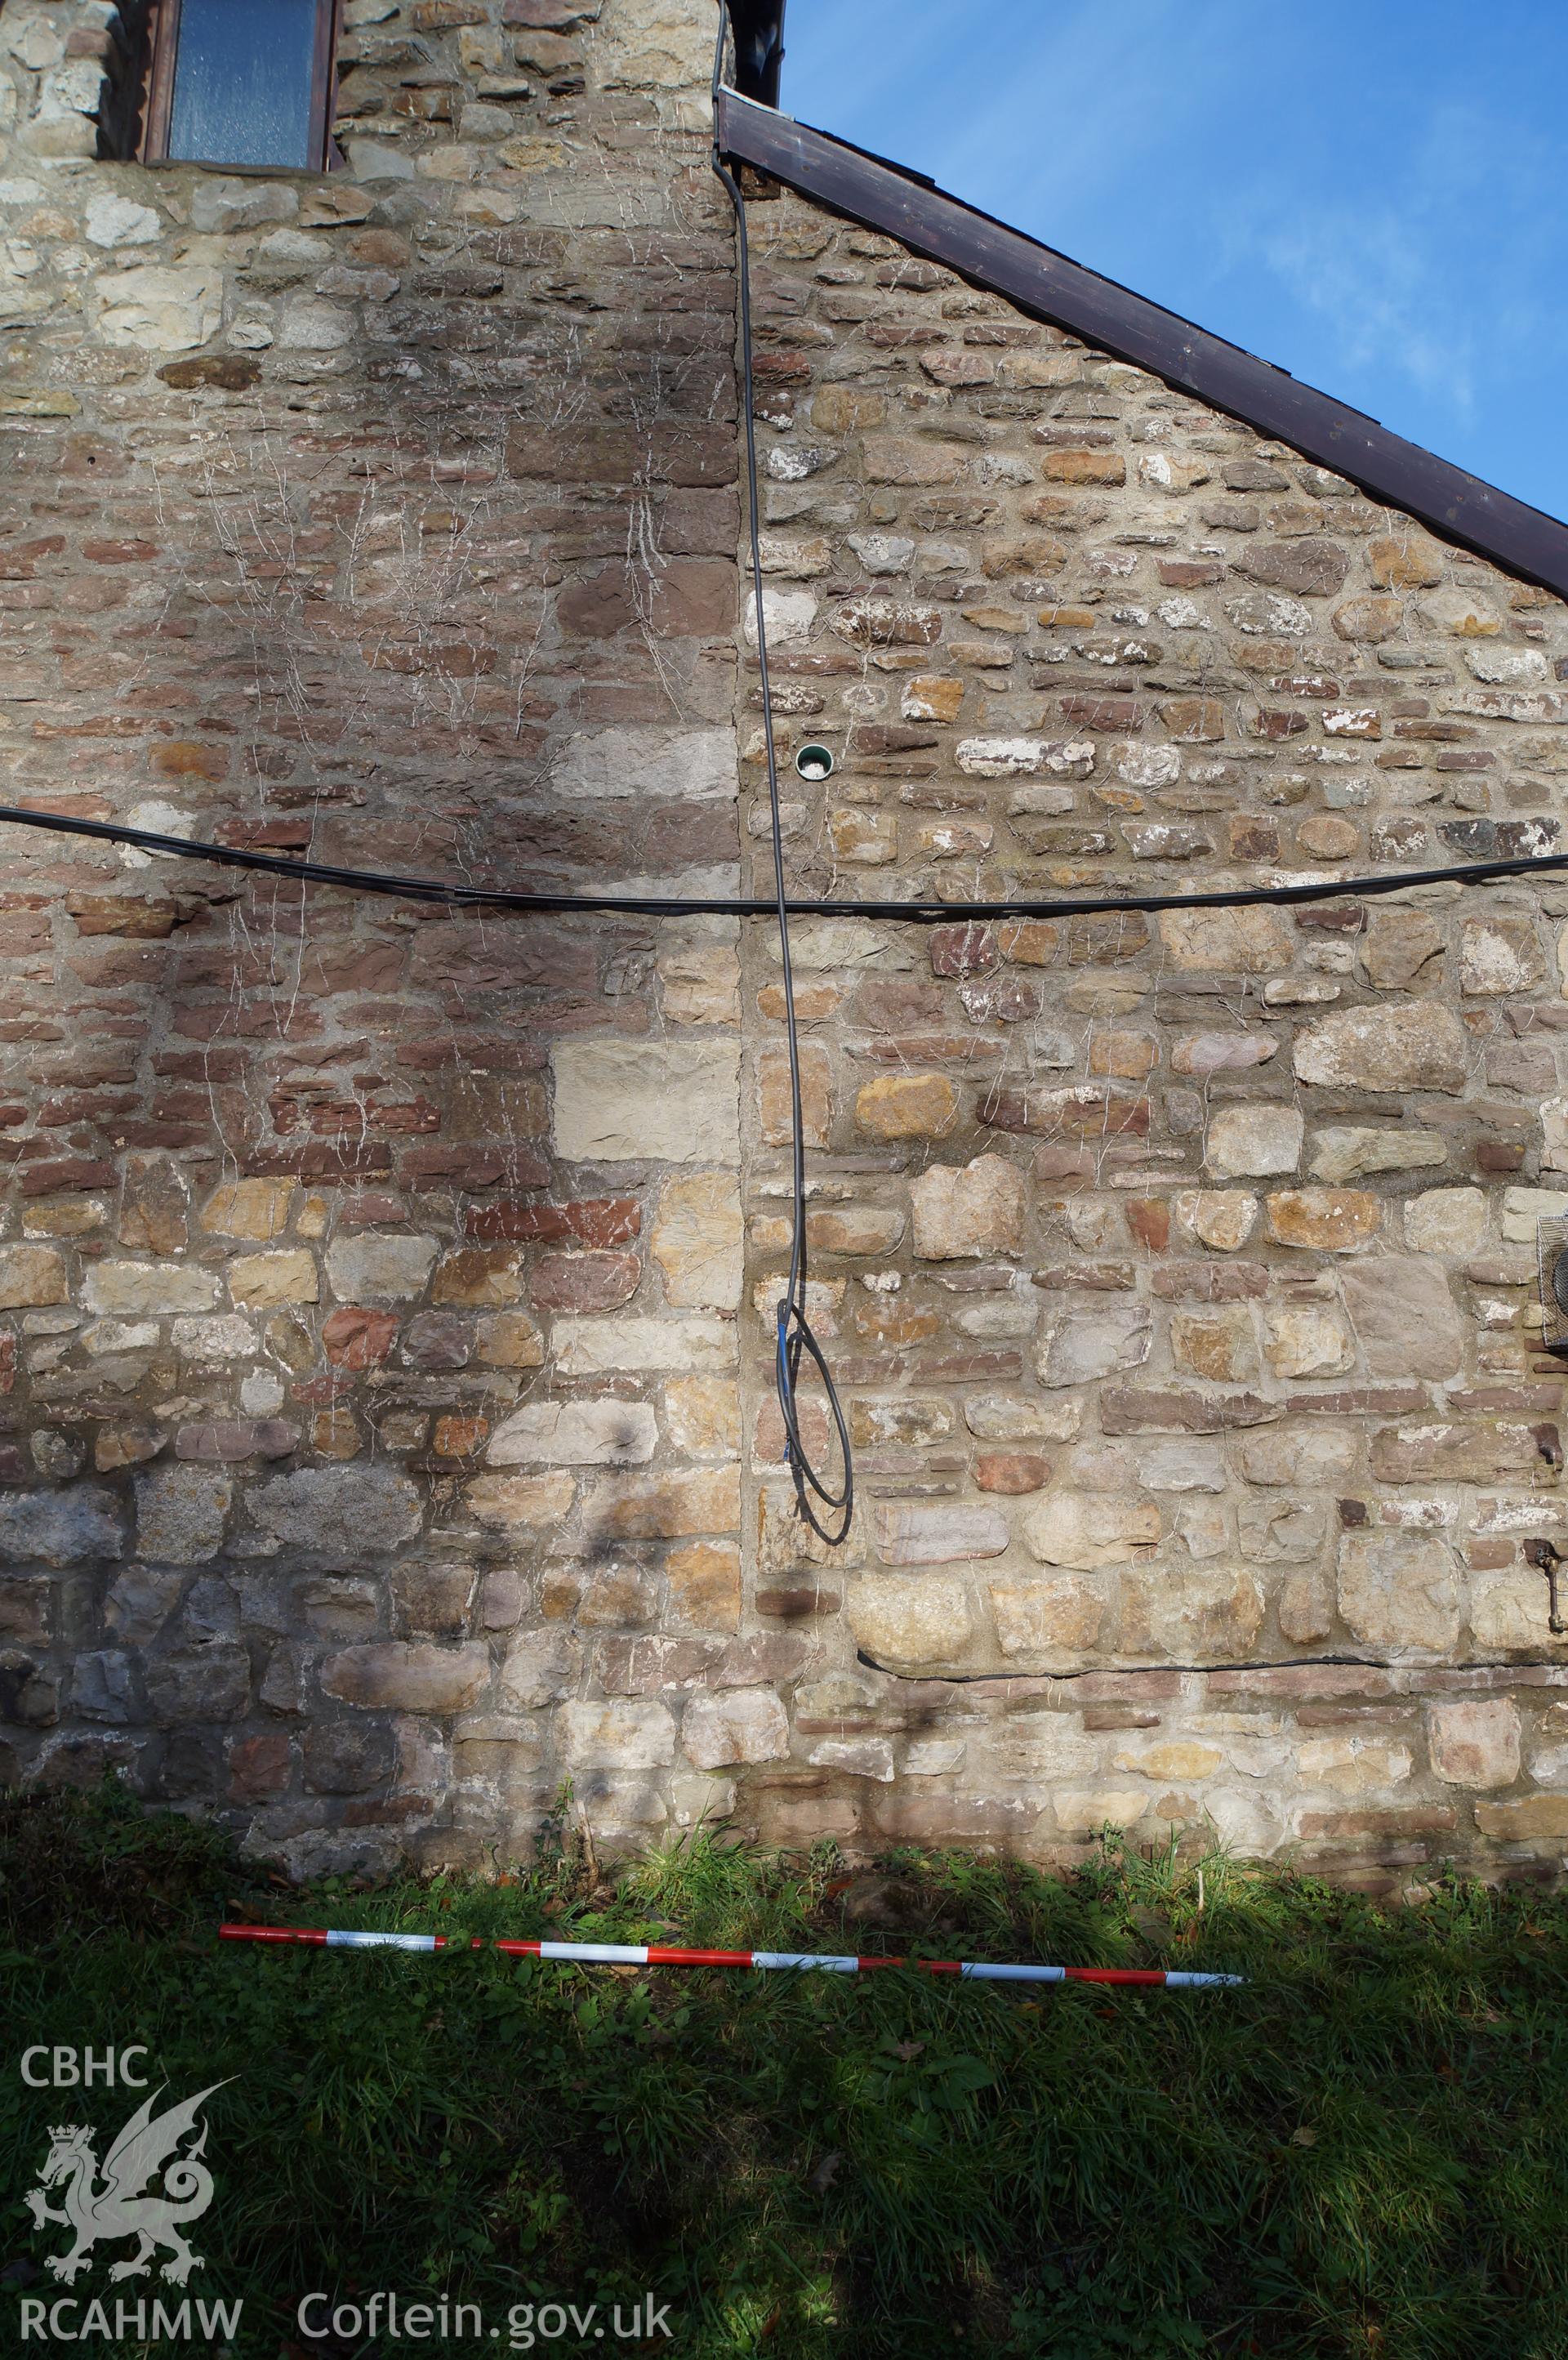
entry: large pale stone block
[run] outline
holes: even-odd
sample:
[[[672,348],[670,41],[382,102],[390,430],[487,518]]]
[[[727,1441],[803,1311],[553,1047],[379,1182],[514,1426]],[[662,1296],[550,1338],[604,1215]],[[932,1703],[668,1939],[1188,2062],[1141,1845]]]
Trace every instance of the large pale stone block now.
[[[1355,1362],[1351,1338],[1343,1321],[1334,1310],[1315,1303],[1271,1303],[1265,1310],[1265,1351],[1275,1374],[1288,1378],[1323,1377],[1346,1372]]]
[[[1112,1299],[1086,1307],[1068,1306],[1051,1313],[1036,1363],[1041,1382],[1049,1387],[1078,1386],[1102,1377],[1139,1366],[1149,1358],[1152,1338],[1152,1316],[1149,1304],[1131,1296]]]
[[[1432,963],[1443,956],[1445,946],[1445,932],[1432,916],[1416,909],[1374,910],[1368,919],[1360,958],[1368,980],[1378,989],[1410,989],[1420,978],[1428,983],[1438,971]]]
[[[1222,910],[1171,911],[1160,913],[1159,929],[1171,965],[1182,971],[1210,971],[1258,975],[1276,974],[1290,967],[1295,952],[1295,933],[1282,912],[1261,907]]]
[[[653,1456],[659,1437],[654,1409],[644,1404],[608,1400],[575,1402],[532,1401],[525,1404],[496,1427],[486,1453],[487,1464],[497,1467],[534,1464],[573,1465],[628,1465],[645,1463]]]
[[[895,1774],[893,1744],[890,1739],[865,1736],[843,1739],[817,1739],[808,1749],[806,1758],[811,1765],[840,1770],[849,1775],[871,1778],[884,1784],[892,1784]]]
[[[1471,1632],[1478,1650],[1542,1653],[1550,1646],[1563,1652],[1563,1642],[1552,1640],[1548,1628],[1548,1590],[1544,1577],[1531,1567],[1518,1566],[1476,1574],[1472,1579]]]
[[[673,926],[663,926],[657,961],[665,1023],[673,1026],[734,1026],[740,1021],[739,963],[733,939],[703,937],[695,934],[682,940]],[[733,922],[710,920],[694,923],[713,927]]]
[[[303,1470],[268,1480],[250,1494],[251,1514],[257,1526],[281,1543],[319,1553],[355,1558],[393,1549],[418,1536],[422,1523],[420,1495],[412,1481],[389,1465],[375,1464]]]
[[[0,1562],[35,1561],[60,1566],[122,1557],[124,1546],[114,1492],[98,1487],[86,1485],[55,1491],[27,1491],[0,1494]]]
[[[703,1459],[737,1457],[743,1443],[739,1390],[732,1379],[691,1375],[669,1380],[664,1390],[665,1424],[673,1448],[683,1455]]]
[[[217,1556],[223,1545],[234,1494],[234,1480],[223,1472],[190,1463],[157,1469],[136,1479],[137,1556],[157,1564],[173,1565],[206,1562]]]
[[[1214,1251],[1237,1251],[1254,1229],[1259,1207],[1257,1196],[1242,1191],[1186,1189],[1176,1191],[1171,1201],[1172,1217],[1176,1226]]]
[[[857,1448],[877,1448],[885,1446],[921,1448],[950,1437],[955,1429],[954,1411],[951,1404],[917,1395],[897,1394],[862,1398],[849,1405],[849,1426],[852,1441]]]
[[[856,1094],[855,1119],[859,1127],[873,1138],[885,1141],[943,1137],[952,1128],[958,1113],[958,1095],[952,1081],[943,1074],[913,1072],[881,1076],[863,1085]]]
[[[1377,1229],[1383,1217],[1380,1200],[1370,1193],[1354,1190],[1310,1187],[1277,1192],[1267,1198],[1267,1221],[1270,1238],[1280,1245],[1318,1251],[1354,1252]]]
[[[1249,1306],[1234,1305],[1196,1311],[1176,1311],[1171,1318],[1171,1348],[1175,1363],[1214,1382],[1233,1382],[1255,1379],[1258,1373],[1254,1324]]]
[[[1147,1746],[1129,1744],[1118,1747],[1113,1754],[1112,1767],[1164,1782],[1185,1782],[1207,1778],[1225,1766],[1225,1756],[1219,1748],[1192,1741],[1178,1740]]]
[[[1496,1788],[1512,1785],[1520,1768],[1520,1727],[1518,1710],[1510,1699],[1448,1699],[1429,1703],[1426,1715],[1429,1747],[1433,1773],[1445,1782],[1475,1788]]]
[[[1315,1133],[1310,1167],[1312,1178],[1334,1185],[1381,1171],[1440,1165],[1448,1160],[1448,1144],[1441,1134],[1399,1123],[1384,1130],[1350,1126],[1326,1128]]]
[[[699,1540],[668,1552],[664,1566],[670,1612],[677,1623],[706,1631],[738,1631],[742,1599],[740,1552],[734,1543]]]
[[[1010,1533],[1006,1516],[997,1509],[968,1503],[882,1502],[873,1510],[877,1552],[886,1564],[940,1564],[1003,1555],[1009,1544]]]
[[[226,234],[244,229],[261,229],[271,224],[294,221],[299,213],[299,191],[277,180],[259,181],[248,178],[223,176],[203,170],[191,191],[191,225],[196,232]],[[351,0],[348,22],[353,22]]]
[[[1559,1843],[1568,1837],[1568,1794],[1539,1794],[1504,1804],[1477,1803],[1476,1822],[1481,1833],[1507,1842],[1544,1840]]]
[[[0,1248],[0,1309],[42,1306],[65,1302],[69,1294],[64,1259],[55,1251],[43,1245],[17,1244]]]
[[[639,1316],[609,1317],[568,1315],[556,1317],[551,1333],[556,1366],[561,1375],[576,1378],[617,1371],[672,1374],[724,1371],[735,1368],[738,1349],[736,1323],[715,1317],[695,1316],[662,1318]]]
[[[772,1688],[755,1688],[694,1693],[685,1710],[681,1728],[681,1747],[693,1767],[705,1770],[783,1758],[789,1754],[789,1726],[782,1705]]]
[[[1223,1454],[1218,1446],[1184,1438],[1167,1442],[1152,1442],[1131,1454],[1130,1480],[1137,1487],[1160,1491],[1220,1493],[1226,1486]],[[1121,1489],[1119,1475],[1107,1488]]]
[[[792,1136],[793,1110],[788,1055],[783,1048],[763,1047],[756,1058],[756,1097],[762,1141],[768,1145],[786,1145]],[[800,1045],[800,1063],[802,1135],[808,1146],[824,1146],[829,1142],[833,1117],[833,1067],[828,1053],[819,1044],[807,1041]]]
[[[1094,1586],[1069,1573],[1059,1578],[992,1579],[988,1585],[993,1618],[1001,1652],[1011,1663],[1023,1657],[1041,1670],[1075,1669],[1084,1654],[1096,1644],[1105,1612],[1105,1600]]]
[[[1097,1835],[1104,1827],[1125,1829],[1135,1824],[1149,1808],[1151,1797],[1146,1790],[1105,1787],[1088,1790],[1058,1788],[1050,1798],[1059,1831],[1064,1836],[1083,1838]]]
[[[501,1685],[508,1699],[531,1709],[568,1698],[578,1681],[582,1649],[574,1634],[558,1626],[519,1633],[509,1644],[501,1667]]]
[[[1304,1784],[1326,1787],[1344,1797],[1376,1797],[1409,1779],[1413,1766],[1413,1756],[1406,1745],[1379,1740],[1377,1736],[1349,1732],[1304,1742],[1298,1750],[1298,1770]]]
[[[1368,1455],[1372,1474],[1380,1480],[1397,1483],[1441,1481],[1487,1482],[1520,1478],[1536,1482],[1549,1480],[1539,1431],[1520,1423],[1436,1419],[1378,1428],[1372,1434]]]
[[[863,1578],[854,1585],[845,1606],[857,1644],[878,1663],[896,1672],[917,1673],[954,1662],[966,1649],[974,1632],[973,1612],[966,1586],[955,1578],[875,1575]]]
[[[967,1393],[963,1404],[964,1422],[972,1435],[982,1440],[1002,1442],[1043,1440],[1070,1441],[1077,1437],[1083,1423],[1083,1404],[1073,1399],[1045,1401],[1024,1395]]]
[[[239,1257],[229,1264],[227,1275],[231,1295],[235,1303],[250,1309],[268,1307],[289,1302],[313,1303],[319,1300],[319,1277],[313,1256],[305,1249],[286,1249],[270,1252]]]
[[[1160,1541],[1162,1518],[1157,1502],[1113,1493],[1057,1491],[1048,1496],[1024,1521],[1023,1535],[1032,1554],[1041,1562],[1081,1570],[1134,1563]]]
[[[966,1763],[970,1785],[1024,1784],[1035,1789],[1048,1789],[1069,1775],[1090,1773],[1100,1748],[1084,1741],[1074,1714],[1060,1711],[1015,1710],[990,1721],[989,1726],[973,1731],[967,1742]]]
[[[1367,1645],[1398,1655],[1433,1655],[1449,1653],[1457,1643],[1461,1623],[1461,1595],[1450,1551],[1442,1540],[1415,1535],[1376,1532],[1353,1532],[1344,1535],[1339,1548],[1338,1597],[1340,1614],[1355,1637]]]
[[[1304,1031],[1296,1041],[1293,1056],[1296,1077],[1304,1084],[1380,1092],[1433,1090],[1455,1096],[1464,1089],[1470,1061],[1470,1041],[1455,1013],[1435,1000],[1420,1000],[1369,1009],[1337,1011]]]
[[[792,963],[798,974],[875,968],[878,973],[907,971],[917,963],[909,949],[888,945],[884,929],[869,921],[850,916],[797,920],[790,931]]]
[[[733,1174],[719,1172],[684,1175],[666,1181],[660,1194],[649,1248],[664,1276],[666,1299],[674,1306],[736,1312],[741,1295],[743,1227],[738,1185]]]
[[[1322,1426],[1283,1426],[1245,1434],[1239,1443],[1240,1470],[1246,1482],[1267,1486],[1324,1487],[1342,1484],[1349,1479],[1356,1462],[1357,1445],[1356,1434]]]
[[[576,1490],[574,1480],[567,1474],[543,1476],[487,1475],[477,1478],[468,1485],[465,1496],[469,1510],[484,1523],[536,1533],[552,1532],[572,1507]]]
[[[1464,1360],[1464,1328],[1446,1277],[1440,1263],[1418,1257],[1386,1255],[1375,1260],[1345,1266],[1340,1282],[1347,1315],[1370,1371],[1375,1376],[1444,1378],[1457,1373]]]
[[[175,1317],[170,1330],[174,1346],[182,1359],[196,1362],[248,1358],[257,1348],[257,1338],[253,1323],[236,1314]]]
[[[769,648],[783,647],[809,639],[817,617],[819,602],[813,594],[804,589],[767,588],[764,592],[762,617]],[[746,644],[755,649],[759,641],[755,589],[746,595],[744,628]]]
[[[1304,1130],[1304,1117],[1293,1107],[1265,1105],[1237,1105],[1223,1109],[1210,1120],[1204,1158],[1208,1169],[1221,1178],[1293,1174],[1300,1163]]]
[[[478,1713],[463,1717],[452,1731],[452,1764],[455,1774],[464,1781],[482,1780],[494,1783],[503,1793],[525,1784],[543,1765],[544,1748],[538,1724],[525,1715]]]
[[[1261,1587],[1249,1570],[1214,1566],[1171,1571],[1158,1569],[1123,1576],[1122,1652],[1138,1659],[1156,1652],[1178,1662],[1221,1664],[1250,1655],[1262,1625],[1265,1603]]]
[[[1276,1605],[1281,1634],[1295,1645],[1306,1646],[1329,1637],[1333,1627],[1333,1603],[1327,1582],[1312,1571],[1290,1575],[1281,1583]]]
[[[340,1237],[327,1251],[327,1275],[340,1302],[352,1305],[401,1302],[418,1298],[423,1292],[439,1251],[438,1240],[431,1236],[365,1233]]]
[[[1504,1243],[1535,1246],[1539,1224],[1542,1220],[1568,1217],[1568,1192],[1519,1187],[1504,1191],[1501,1229]]]
[[[277,337],[279,349],[318,352],[340,350],[354,341],[357,324],[354,312],[346,305],[300,295],[284,302]]]
[[[590,1539],[683,1538],[732,1534],[739,1527],[740,1494],[738,1469],[727,1467],[599,1482],[586,1502],[583,1524]]]
[[[225,1183],[215,1188],[204,1204],[199,1219],[203,1230],[267,1243],[286,1229],[298,1184],[292,1179],[257,1178]]]
[[[553,1142],[559,1155],[575,1162],[658,1162],[734,1165],[739,1163],[739,1063],[736,1046],[724,1041],[626,1040],[584,1036],[557,1042],[552,1053],[555,1085]]]
[[[222,324],[222,276],[216,269],[183,268],[147,265],[108,273],[94,283],[99,301],[98,333],[105,344],[159,352],[191,350],[212,340]]]
[[[653,1700],[608,1699],[601,1701],[580,1700],[564,1705],[560,1715],[560,1742],[566,1760],[576,1768],[652,1768],[671,1763],[676,1750],[676,1724],[667,1706]]]
[[[1210,1032],[1184,1035],[1177,1041],[1170,1057],[1173,1072],[1206,1076],[1218,1072],[1245,1071],[1271,1060],[1278,1054],[1279,1043],[1272,1036],[1241,1032]]]
[[[478,1641],[447,1647],[427,1643],[386,1642],[350,1647],[328,1657],[321,1666],[321,1685],[326,1693],[360,1708],[441,1714],[463,1710],[474,1703],[488,1681],[490,1670],[489,1648]]]
[[[759,1575],[781,1576],[793,1587],[807,1569],[833,1567],[835,1574],[847,1566],[858,1563],[864,1552],[865,1518],[857,1518],[842,1547],[831,1548],[800,1516],[792,1484],[781,1480],[762,1484],[757,1502],[758,1533],[757,1568]]]
[[[1465,996],[1510,997],[1530,991],[1544,978],[1545,964],[1533,922],[1524,917],[1496,917],[1465,921],[1461,929],[1460,957],[1461,988]]]
[[[127,1317],[202,1311],[216,1303],[219,1280],[211,1271],[186,1264],[106,1261],[90,1267],[83,1284],[84,1307],[97,1315]]]
[[[927,1260],[950,1260],[1018,1251],[1022,1242],[1025,1197],[1024,1176],[1009,1160],[1000,1155],[980,1155],[961,1168],[934,1164],[911,1183],[914,1245],[917,1255]]]
[[[734,799],[737,792],[736,745],[732,731],[723,728],[687,729],[648,725],[576,733],[567,740],[550,774],[552,792],[574,797],[635,798],[638,800]]]
[[[0,23],[0,55],[12,58],[30,71],[39,72],[60,64],[64,56],[66,36],[72,25],[58,6],[41,7],[25,5],[25,0],[14,0]],[[40,192],[35,185],[29,192],[36,197]]]
[[[1239,1506],[1237,1520],[1239,1544],[1247,1561],[1252,1564],[1288,1561],[1316,1561],[1325,1550],[1328,1539],[1327,1510],[1322,1502],[1281,1500],[1267,1496],[1244,1498]]]
[[[1044,740],[1023,737],[974,737],[959,741],[955,757],[959,769],[967,775],[986,779],[997,779],[1039,773],[1044,762],[1047,749]]]
[[[1476,1252],[1486,1236],[1487,1205],[1483,1190],[1474,1187],[1428,1189],[1407,1203],[1404,1214],[1405,1240],[1414,1252],[1459,1256]]]

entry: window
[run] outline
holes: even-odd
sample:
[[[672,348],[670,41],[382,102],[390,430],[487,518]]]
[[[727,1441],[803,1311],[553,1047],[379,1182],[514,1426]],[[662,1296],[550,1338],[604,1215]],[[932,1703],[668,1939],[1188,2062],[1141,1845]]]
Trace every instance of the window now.
[[[321,170],[331,159],[329,125],[337,0],[157,0],[153,16],[142,152],[145,161],[193,161],[219,166]]]

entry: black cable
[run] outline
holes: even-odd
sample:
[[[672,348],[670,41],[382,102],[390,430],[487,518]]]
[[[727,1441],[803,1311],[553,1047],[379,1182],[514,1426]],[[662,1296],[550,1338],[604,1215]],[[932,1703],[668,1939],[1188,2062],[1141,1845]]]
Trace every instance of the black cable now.
[[[1345,898],[1375,898],[1434,884],[1478,885],[1532,874],[1568,871],[1568,853],[1547,854],[1312,882],[1121,896],[1069,895],[949,901],[931,899],[873,901],[840,897],[654,895],[610,892],[533,891],[367,870],[160,833],[25,806],[0,805],[0,823],[105,842],[379,896],[451,906],[541,914],[583,912],[635,915],[657,919],[701,915],[862,918],[927,924],[972,920],[1048,919],[1260,906],[1298,906]]]
[[[840,1546],[848,1535],[854,1513],[854,1466],[846,1422],[827,1362],[810,1325],[806,1308],[807,1270],[805,1151],[799,1039],[789,929],[789,903],[785,876],[782,822],[768,652],[760,537],[747,226],[743,193],[721,156],[717,137],[718,107],[728,11],[721,0],[713,74],[713,168],[730,198],[736,227],[743,415],[748,485],[749,544],[760,680],[775,884],[775,906],[779,939],[791,1113],[791,1248],[787,1290],[776,1307],[775,1381],[799,1513],[828,1546]],[[800,1429],[799,1411],[800,1371],[803,1356],[814,1366],[823,1386],[843,1460],[843,1484],[836,1490],[824,1481],[811,1462]]]

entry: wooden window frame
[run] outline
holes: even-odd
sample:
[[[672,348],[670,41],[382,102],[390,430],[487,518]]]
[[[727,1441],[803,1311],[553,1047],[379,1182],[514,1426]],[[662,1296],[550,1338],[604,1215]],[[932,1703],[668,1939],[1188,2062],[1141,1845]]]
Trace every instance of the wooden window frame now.
[[[149,0],[143,128],[136,159],[147,164],[194,163],[198,168],[245,174],[285,174],[341,169],[343,159],[332,137],[335,60],[342,31],[343,0],[314,0],[316,14],[310,115],[310,159],[304,164],[263,165],[226,163],[220,159],[174,158],[169,153],[182,0]]]

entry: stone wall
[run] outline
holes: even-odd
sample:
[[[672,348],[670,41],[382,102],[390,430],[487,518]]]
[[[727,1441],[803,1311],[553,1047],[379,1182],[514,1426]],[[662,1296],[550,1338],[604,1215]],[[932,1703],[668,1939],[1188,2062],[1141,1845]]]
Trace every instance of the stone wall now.
[[[1143,1841],[1196,1825],[1379,1882],[1449,1853],[1551,1874],[1568,1838],[1568,1661],[1522,1540],[1561,1531],[1560,1377],[1532,1311],[1536,1219],[1568,1208],[1556,886],[1301,909],[920,929],[868,919],[800,925],[817,1318],[850,1406],[863,1505],[844,1552],[806,1547],[781,1474],[768,1330],[785,1250],[786,1105],[776,945],[766,925],[463,916],[3,832],[0,1131],[13,1176],[0,1259],[0,1677],[13,1775],[84,1780],[114,1765],[151,1797],[225,1812],[295,1868],[516,1851],[566,1776],[605,1844],[642,1842],[717,1809],[778,1841],[959,1840],[1068,1857],[1109,1819]],[[352,863],[522,883],[768,890],[757,674],[741,594],[733,239],[707,160],[707,0],[349,0],[339,114],[347,172],[262,178],[97,160],[117,84],[114,11],[93,0],[9,0],[0,23],[6,440],[5,775],[9,798]],[[1109,892],[1345,873],[1555,846],[1568,750],[1565,612],[1241,428],[790,195],[753,202],[770,640],[784,746],[820,737],[840,759],[825,791],[788,781],[797,883],[858,895]]]
[[[677,1757],[678,1704],[630,1695],[641,1633],[712,1633],[730,1678],[755,1690],[757,1642],[741,1637],[735,1310],[739,1274],[736,928],[454,916],[7,831],[3,855],[0,1136],[11,1182],[0,1267],[4,1360],[0,1609],[8,1766],[32,1779],[90,1778],[112,1763],[155,1797],[222,1806],[293,1863],[522,1845],[565,1775],[612,1841],[702,1808],[722,1737]],[[362,865],[552,885],[735,886],[737,461],[732,229],[709,163],[707,11],[643,0],[348,1],[339,112],[346,173],[256,177],[94,160],[114,12],[92,0],[10,0],[0,21],[8,147],[4,164],[6,676],[0,755],[9,798]]]
[[[849,1388],[865,1503],[854,1550],[813,1577],[852,1636],[797,1709],[798,1752],[863,1784],[781,1771],[793,1828],[1003,1841],[1059,1852],[1111,1820],[1150,1839],[1206,1818],[1247,1850],[1295,1849],[1376,1879],[1443,1852],[1557,1863],[1568,1830],[1566,1650],[1521,1540],[1561,1531],[1561,1364],[1540,1351],[1536,1221],[1567,1208],[1568,1100],[1561,1092],[1568,892],[1551,883],[1309,906],[911,929],[857,920],[802,926],[822,1320]],[[1291,453],[801,200],[757,206],[775,665],[793,740],[823,738],[843,758],[825,791],[796,787],[790,851],[801,886],[877,897],[1150,892],[1343,875],[1557,848],[1568,743],[1568,617],[1560,602],[1452,549]],[[748,935],[747,1004],[778,1017],[769,945]],[[762,1205],[749,1232],[757,1267],[777,1267],[783,1232]],[[745,748],[756,832],[757,738]]]

